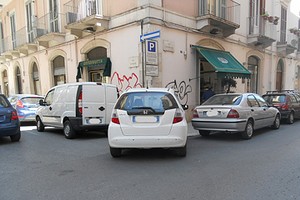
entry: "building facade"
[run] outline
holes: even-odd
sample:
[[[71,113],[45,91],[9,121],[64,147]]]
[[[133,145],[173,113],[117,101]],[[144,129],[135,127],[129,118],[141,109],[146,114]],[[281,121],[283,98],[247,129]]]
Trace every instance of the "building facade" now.
[[[300,28],[299,17],[290,12],[290,0],[275,0],[271,1],[263,0],[188,0],[182,1],[164,0],[27,0],[10,0],[7,4],[2,6],[0,13],[0,85],[1,93],[8,95],[18,93],[30,93],[44,95],[50,87],[68,82],[85,81],[91,81],[111,83],[116,84],[121,92],[133,87],[172,87],[177,93],[182,104],[188,104],[191,109],[201,102],[201,95],[205,85],[211,85],[217,94],[225,91],[223,80],[228,77],[236,80],[236,87],[232,91],[241,92],[254,92],[262,94],[269,90],[295,89],[300,91]],[[221,65],[231,64],[230,69]]]

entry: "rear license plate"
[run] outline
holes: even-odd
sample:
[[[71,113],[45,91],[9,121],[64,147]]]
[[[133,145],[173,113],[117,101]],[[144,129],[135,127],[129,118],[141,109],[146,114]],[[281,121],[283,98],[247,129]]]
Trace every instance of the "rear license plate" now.
[[[155,123],[159,122],[159,116],[133,116],[132,120],[133,120],[134,123]]]
[[[86,124],[102,124],[102,118],[86,118]]]

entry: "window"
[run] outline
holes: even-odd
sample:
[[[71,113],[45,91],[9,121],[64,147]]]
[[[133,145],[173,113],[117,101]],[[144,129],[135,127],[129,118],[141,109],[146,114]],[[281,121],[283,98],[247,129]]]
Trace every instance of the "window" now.
[[[51,90],[51,92],[50,90],[46,96],[44,102],[45,100],[46,105],[51,105],[53,102],[53,98],[55,90]]]
[[[267,104],[265,100],[261,97],[257,95],[255,95],[255,97],[261,107],[266,106],[267,106]]]
[[[49,0],[49,11],[50,17],[49,15],[50,19],[50,32],[59,32],[59,27],[58,10],[58,5],[57,0]]]
[[[11,32],[12,42],[13,48],[14,50],[17,46],[16,33],[15,15],[15,13],[12,13],[10,16],[10,20]]]
[[[249,95],[247,98],[247,102],[250,107],[259,107],[259,104],[256,99],[253,95]]]
[[[32,10],[32,1],[28,1],[25,6],[26,8],[26,12],[27,28],[27,38],[29,43],[32,43],[34,40],[33,22],[33,15],[34,17]]]
[[[287,21],[287,9],[283,7],[281,7],[281,19],[280,17],[281,21],[280,34],[280,43],[286,43],[286,37]]]

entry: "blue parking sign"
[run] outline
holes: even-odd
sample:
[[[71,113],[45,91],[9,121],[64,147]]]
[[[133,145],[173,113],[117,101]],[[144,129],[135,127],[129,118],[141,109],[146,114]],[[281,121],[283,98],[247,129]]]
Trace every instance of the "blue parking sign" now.
[[[156,42],[152,41],[148,41],[147,44],[147,48],[148,52],[156,52]]]

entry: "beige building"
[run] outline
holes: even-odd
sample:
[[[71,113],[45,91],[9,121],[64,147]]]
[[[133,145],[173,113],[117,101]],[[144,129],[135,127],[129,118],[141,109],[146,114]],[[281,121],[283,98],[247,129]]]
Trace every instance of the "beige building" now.
[[[116,84],[120,91],[135,87],[173,87],[178,94],[181,103],[190,105],[191,109],[201,101],[200,96],[204,86],[208,84],[212,86],[216,93],[224,92],[224,78],[234,78],[238,86],[232,90],[239,92],[254,92],[262,94],[269,90],[293,89],[300,90],[300,51],[299,38],[300,34],[299,17],[294,15],[290,11],[290,0],[235,0],[74,0],[10,0],[0,8],[0,35],[1,39],[0,50],[0,91],[8,96],[15,93],[32,93],[44,95],[50,87],[67,82],[86,81],[106,82]]]

